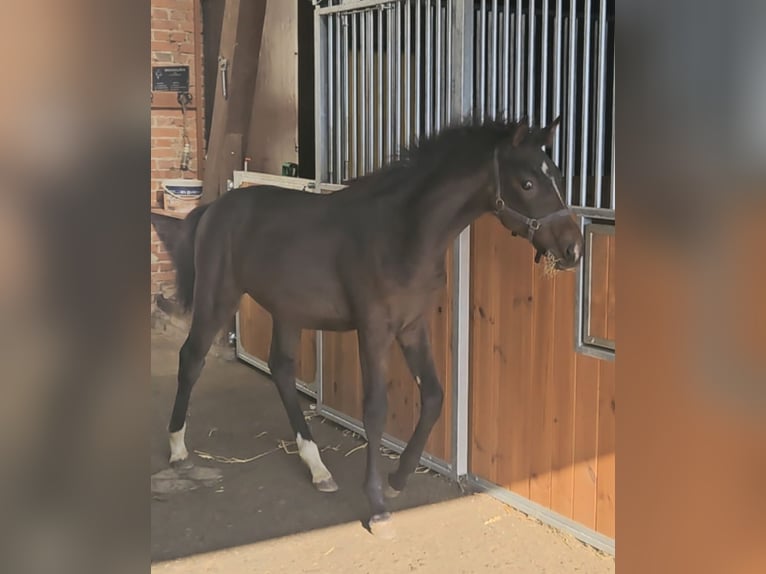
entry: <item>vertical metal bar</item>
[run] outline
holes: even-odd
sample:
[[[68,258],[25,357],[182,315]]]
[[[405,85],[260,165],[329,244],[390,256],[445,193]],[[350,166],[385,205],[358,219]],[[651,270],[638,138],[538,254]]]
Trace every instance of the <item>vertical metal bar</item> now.
[[[334,184],[336,179],[335,168],[336,163],[334,159],[335,153],[334,148],[335,138],[334,134],[336,130],[334,112],[335,111],[334,92],[335,81],[334,74],[334,58],[330,51],[333,51],[334,23],[335,19],[332,15],[326,18],[327,35],[326,44],[328,48],[326,59],[327,79],[326,77],[327,93],[327,115],[328,119],[327,126],[327,151],[328,173],[328,181]]]
[[[569,62],[568,69],[567,120],[566,157],[565,167],[566,177],[566,196],[568,205],[572,203],[573,185],[574,145],[575,93],[576,67],[576,43],[577,35],[576,0],[570,0],[569,31],[569,46],[568,50]]]
[[[374,169],[375,112],[374,109],[374,101],[380,99],[380,93],[375,90],[374,81],[375,78],[373,52],[374,46],[373,9],[368,9],[365,14],[366,26],[366,36],[367,40],[365,48],[365,53],[367,61],[367,75],[368,73],[367,91],[369,103],[369,121],[368,119],[369,130],[368,137],[366,141],[367,148],[365,169],[368,173]]]
[[[328,181],[327,138],[328,138],[327,93],[325,88],[327,77],[327,20],[319,14],[314,13],[314,36],[316,43],[314,57],[314,66],[317,79],[314,86],[314,94],[317,113],[314,118],[315,140],[315,179],[317,185]]]
[[[451,331],[453,358],[451,366],[452,392],[451,445],[454,479],[468,473],[469,418],[470,316],[470,230],[466,229],[459,236],[453,245],[453,320]],[[454,117],[460,118],[474,110],[473,91],[475,42],[474,23],[474,0],[454,1],[455,17],[449,33],[453,36],[454,89],[452,101],[452,113]]]
[[[442,97],[441,72],[442,70],[442,31],[441,0],[435,0],[435,17],[436,21],[435,28],[435,88],[434,92],[435,108],[434,112],[435,128],[437,132],[441,129]]]
[[[562,24],[563,18],[562,9],[562,0],[556,0],[554,23],[555,27],[554,36],[554,67],[553,90],[553,107],[552,118],[554,119],[560,116],[561,112],[561,102],[562,58]],[[557,128],[553,149],[553,161],[560,166],[560,155],[561,151],[560,146],[562,128]]]
[[[535,102],[535,50],[536,28],[536,20],[535,15],[536,9],[535,0],[529,0],[527,25],[528,33],[528,55],[527,94],[527,114],[531,123],[533,123]]]
[[[522,0],[517,0],[516,4],[515,23],[515,53],[514,76],[514,120],[519,120],[522,112],[522,34],[523,12]]]
[[[494,120],[497,116],[497,73],[498,69],[497,32],[498,34],[497,26],[498,4],[497,0],[492,1],[491,17],[490,52],[491,62],[489,66],[490,77],[489,98],[488,106],[491,117]]]
[[[510,47],[510,19],[511,9],[510,4],[511,0],[504,0],[503,23],[503,85],[502,89],[503,97],[503,120],[508,121],[511,115],[510,108],[510,82],[511,70]]]
[[[401,2],[397,2],[395,8],[395,40],[394,44],[395,56],[395,79],[394,86],[396,90],[395,127],[395,152],[397,159],[400,155],[401,147],[402,117],[402,85],[401,62],[402,56],[401,27]]]
[[[590,108],[590,73],[591,51],[591,0],[585,0],[584,14],[583,55],[582,111],[581,152],[580,181],[580,206],[586,206],[587,202],[588,167],[589,146]]]
[[[332,16],[335,22],[335,29],[333,41],[333,46],[335,61],[335,77],[336,81],[335,94],[335,101],[331,103],[336,108],[335,143],[335,174],[334,183],[340,183],[343,177],[343,170],[342,139],[342,129],[341,118],[343,113],[342,108],[342,82],[341,49],[342,25],[340,16],[336,14]]]
[[[487,65],[486,56],[486,0],[481,0],[480,10],[479,57],[479,100],[478,104],[479,116],[479,121],[483,123],[486,115],[485,109],[486,87],[486,69]]]
[[[549,0],[543,0],[542,5],[542,17],[541,24],[542,28],[541,49],[541,83],[540,116],[540,124],[543,128],[547,125],[548,95],[547,84],[548,86],[548,65],[550,51],[549,42]]]
[[[403,83],[404,89],[404,131],[403,138],[405,146],[409,147],[411,143],[411,44],[411,0],[406,0],[404,19],[404,46],[403,50],[404,58],[404,79]]]
[[[367,116],[367,104],[370,94],[367,93],[367,60],[364,47],[365,48],[367,39],[366,34],[366,20],[367,13],[356,13],[359,29],[359,58],[360,62],[359,77],[359,90],[360,94],[359,103],[359,118],[358,125],[360,145],[359,148],[359,162],[358,175],[361,176],[367,173],[367,129],[368,125]]]
[[[432,58],[432,26],[431,1],[427,0],[426,7],[425,51],[425,136],[431,136],[433,121],[432,96],[432,75],[433,71]]]
[[[350,168],[350,120],[349,103],[350,93],[349,70],[349,30],[348,15],[344,14],[342,17],[343,28],[342,65],[342,78],[343,83],[342,92],[344,121],[343,128],[344,132],[343,143],[343,180],[349,180],[351,175]]]
[[[445,34],[446,38],[445,57],[446,61],[445,66],[446,73],[445,86],[445,122],[448,126],[451,123],[452,113],[452,24],[454,0],[447,0],[446,7],[446,17]]]
[[[415,107],[414,136],[419,139],[421,132],[421,67],[421,20],[422,4],[420,0],[417,0],[416,9],[415,38],[415,72],[414,76],[415,84],[415,98],[414,96]]]
[[[357,13],[350,14],[351,24],[351,35],[352,39],[351,52],[351,72],[350,76],[351,102],[351,111],[350,115],[351,125],[351,155],[350,159],[352,170],[352,177],[355,178],[359,176],[358,155],[358,86],[357,75],[358,71],[357,52],[357,41],[358,37],[357,26]]]
[[[606,116],[605,104],[606,80],[606,71],[607,5],[606,0],[599,0],[598,29],[598,60],[597,83],[596,137],[595,148],[595,198],[594,207],[601,208],[602,196],[602,180],[604,176],[604,147]]]
[[[612,110],[612,125],[611,158],[610,196],[610,209],[615,210],[616,208],[616,157],[615,152],[616,130],[616,125],[615,121],[616,117],[615,111],[616,107],[615,74],[615,70],[613,66],[612,73]]]
[[[384,85],[383,81],[384,55],[384,47],[383,24],[385,9],[381,6],[378,10],[377,15],[378,19],[377,36],[378,63],[377,72],[377,109],[378,113],[377,128],[377,167],[382,167],[384,159],[384,122],[383,118],[384,102]]]
[[[389,6],[386,10],[386,90],[387,97],[386,108],[386,119],[385,119],[387,135],[385,163],[390,162],[394,154],[393,137],[393,57],[393,24],[392,15],[393,9]]]

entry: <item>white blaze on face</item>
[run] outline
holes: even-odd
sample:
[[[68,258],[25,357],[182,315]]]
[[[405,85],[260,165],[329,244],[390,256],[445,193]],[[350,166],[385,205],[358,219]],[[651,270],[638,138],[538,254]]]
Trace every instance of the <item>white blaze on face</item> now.
[[[183,461],[189,456],[184,441],[186,425],[185,422],[183,426],[180,430],[170,434],[169,438],[170,448],[170,457],[169,462]]]
[[[553,174],[550,172],[547,160],[544,160],[541,167],[543,174],[547,176],[550,180],[557,194],[563,205],[565,205],[564,200],[555,178]]]
[[[296,437],[296,441],[300,457],[310,470],[312,477],[312,482],[315,483],[323,482],[332,478],[331,474],[322,461],[316,444],[310,440],[305,440],[299,432]]]

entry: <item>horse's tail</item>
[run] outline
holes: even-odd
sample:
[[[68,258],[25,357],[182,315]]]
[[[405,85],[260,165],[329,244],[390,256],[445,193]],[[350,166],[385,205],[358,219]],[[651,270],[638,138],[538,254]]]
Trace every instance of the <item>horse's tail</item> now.
[[[179,236],[173,248],[169,250],[176,272],[176,299],[184,311],[188,311],[192,308],[195,277],[195,268],[194,263],[196,231],[200,220],[210,204],[203,204],[193,209],[183,220]]]

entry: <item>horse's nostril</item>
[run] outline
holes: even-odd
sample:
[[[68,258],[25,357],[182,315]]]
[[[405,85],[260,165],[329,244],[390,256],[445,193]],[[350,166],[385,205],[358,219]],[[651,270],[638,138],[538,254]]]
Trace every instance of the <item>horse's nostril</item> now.
[[[578,242],[574,242],[569,245],[566,250],[566,255],[569,260],[575,261],[578,259],[580,250]]]

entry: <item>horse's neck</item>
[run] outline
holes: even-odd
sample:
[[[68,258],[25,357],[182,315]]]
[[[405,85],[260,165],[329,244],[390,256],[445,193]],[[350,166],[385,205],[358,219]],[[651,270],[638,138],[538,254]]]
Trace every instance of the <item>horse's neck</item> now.
[[[428,190],[416,204],[413,225],[417,226],[417,235],[418,251],[420,255],[429,258],[442,256],[460,233],[464,229],[487,210],[490,204],[490,196],[486,173],[479,173],[459,178],[444,178],[441,183]]]

